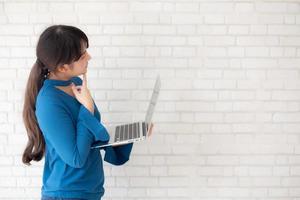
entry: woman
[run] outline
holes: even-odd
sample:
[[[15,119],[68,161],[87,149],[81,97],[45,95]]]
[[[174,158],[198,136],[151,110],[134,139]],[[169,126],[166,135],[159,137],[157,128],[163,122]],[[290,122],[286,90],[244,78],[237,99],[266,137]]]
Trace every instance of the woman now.
[[[77,199],[100,200],[104,193],[104,176],[102,158],[99,150],[90,148],[94,142],[106,142],[110,139],[107,130],[101,123],[101,116],[87,86],[87,81],[86,77],[88,62],[91,58],[89,54],[86,50],[89,46],[88,39],[84,32],[77,28],[72,26],[60,25],[54,25],[47,28],[41,35],[37,44],[36,53],[37,59],[31,70],[27,84],[25,95],[25,99],[23,113],[23,118],[28,137],[28,142],[23,154],[22,161],[29,166],[32,160],[39,161],[45,156],[43,176],[42,196],[42,200],[63,199]],[[130,156],[133,144],[101,148],[105,151],[104,160],[115,165],[121,165],[128,161]],[[83,74],[83,80],[77,76]],[[152,124],[149,132],[152,133]]]

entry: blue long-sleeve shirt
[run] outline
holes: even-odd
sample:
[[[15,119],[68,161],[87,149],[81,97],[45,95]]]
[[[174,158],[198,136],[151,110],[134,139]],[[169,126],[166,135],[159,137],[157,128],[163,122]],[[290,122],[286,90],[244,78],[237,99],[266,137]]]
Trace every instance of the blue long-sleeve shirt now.
[[[37,96],[36,103],[36,110],[35,112],[38,123],[44,137],[46,145],[45,152],[45,161],[44,165],[42,193],[43,196],[71,198],[82,198],[92,200],[98,200],[104,195],[104,175],[102,159],[99,149],[91,149],[92,144],[99,140],[105,142],[110,139],[107,131],[101,123],[101,117],[98,108],[94,102],[94,115],[84,106],[78,102],[76,98],[55,87],[56,86],[67,86],[72,82],[76,85],[82,85],[82,80],[78,76],[65,81],[61,80],[46,79]],[[128,161],[133,144],[129,144],[115,147],[110,146],[102,148],[105,152],[104,160],[115,165],[121,165]]]

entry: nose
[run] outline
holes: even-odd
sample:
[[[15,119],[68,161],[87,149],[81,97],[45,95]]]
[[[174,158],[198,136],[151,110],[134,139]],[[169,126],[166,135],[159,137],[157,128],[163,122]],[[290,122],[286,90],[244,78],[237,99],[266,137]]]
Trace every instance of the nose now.
[[[89,61],[91,58],[90,54],[87,52],[88,58]]]

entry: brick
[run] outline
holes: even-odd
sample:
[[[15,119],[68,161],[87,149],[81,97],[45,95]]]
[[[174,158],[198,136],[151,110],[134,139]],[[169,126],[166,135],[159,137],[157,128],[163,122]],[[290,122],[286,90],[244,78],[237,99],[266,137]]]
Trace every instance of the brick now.
[[[242,63],[242,67],[245,68],[249,68],[253,69],[260,68],[258,69],[265,68],[271,68],[276,67],[280,65],[280,63],[278,64],[274,59],[258,58],[245,58],[241,61]]]
[[[220,25],[221,23],[220,18],[219,20],[215,19],[207,19],[209,23],[214,23],[213,25],[209,24],[203,24],[197,25],[197,33],[203,35],[223,35],[227,34],[227,27],[224,25]]]
[[[245,25],[229,25],[228,32],[229,34],[236,35],[244,35],[249,33],[249,27]]]
[[[232,89],[236,88],[236,84],[237,85],[235,80],[217,80],[215,81],[214,82],[214,88],[217,89]]]
[[[203,38],[201,37],[188,37],[187,42],[187,44],[191,45],[195,45],[202,46],[203,44]]]
[[[130,188],[128,191],[128,195],[129,197],[133,197],[146,196],[146,189],[142,188]]]
[[[163,36],[160,36],[156,37],[155,41],[155,45],[159,45],[157,46],[164,45],[169,45],[171,46],[182,45],[186,44],[186,38],[184,37],[176,36],[178,37]]]
[[[162,197],[167,196],[167,190],[166,192],[165,188],[160,188],[162,187],[158,188],[152,187],[150,188],[148,188],[147,191],[147,196],[152,197]]]
[[[37,4],[35,3],[28,3],[16,2],[18,3],[14,2],[6,2],[4,5],[4,11],[10,13],[18,13],[22,12],[20,13],[36,12],[37,10]]]
[[[126,27],[125,25],[124,32],[126,34],[141,34],[142,32],[142,26],[138,25],[127,25]]]
[[[162,25],[144,25],[143,28],[143,34],[154,34],[167,35],[171,35],[176,33],[176,28],[174,26]]]
[[[223,120],[223,115],[220,113],[206,113],[202,112],[204,113],[196,113],[195,117],[195,121],[198,122],[203,122],[201,123],[207,122],[205,123],[210,122],[222,122]]]
[[[210,178],[209,176],[208,181],[208,186],[214,186],[212,187],[217,186],[224,186],[228,187],[237,186],[238,180],[237,182],[237,178],[222,177],[220,178],[214,177]]]
[[[223,15],[219,15],[213,14],[215,15],[205,15],[204,18],[204,23],[207,24],[224,24],[225,20]]]
[[[246,13],[235,13],[233,14],[229,14],[225,16],[225,24],[238,25],[253,24],[257,24],[259,22],[259,18],[258,16],[254,14],[250,16]]]
[[[108,9],[108,5],[106,3],[94,2],[87,2],[83,3],[77,3],[73,4],[74,6],[74,10],[78,12],[88,12],[89,14],[95,12],[102,12]],[[65,6],[67,5],[66,3]]]
[[[273,167],[273,175],[276,176],[289,176],[290,174],[290,167],[282,166],[277,166]]]
[[[299,35],[300,29],[298,26],[294,25],[271,25],[269,26],[268,27],[268,34],[272,34],[287,35]]]
[[[52,12],[73,12],[74,10],[74,6],[73,4],[68,2],[65,3],[59,2],[60,3],[54,2],[50,3],[49,4],[49,11]],[[81,7],[80,6],[80,11],[86,10]],[[83,6],[85,5],[80,5]],[[89,11],[90,13],[90,8]]]
[[[252,12],[254,9],[254,4],[252,3],[241,2],[241,3],[239,2],[235,4],[235,11],[238,12],[242,12],[240,13],[245,12]]]
[[[134,177],[130,178],[130,185],[134,187],[139,187],[148,186],[157,185],[159,181],[158,180],[157,178],[153,177],[146,177],[148,178],[140,177]]]
[[[235,40],[234,37],[230,36],[207,36],[205,37],[204,38],[204,44],[207,46],[219,46],[219,45],[223,46],[227,46],[234,45],[235,44]]]
[[[253,185],[258,186],[267,187],[265,186],[272,187],[281,186],[281,179],[277,177],[255,177],[253,180]]]
[[[284,187],[299,187],[299,179],[300,181],[299,177],[283,177],[281,181],[281,185]]]
[[[188,185],[188,178],[186,177],[159,177],[159,185],[164,187],[168,186],[169,187],[183,187]]]
[[[268,57],[269,53],[269,48],[265,47],[249,47],[245,48],[245,55],[248,57]]]
[[[187,25],[192,24],[196,25],[197,24],[201,24],[203,21],[203,16],[199,14],[175,14],[171,16],[171,24],[186,24],[184,25],[189,24]]]
[[[197,3],[176,3],[175,6],[175,11],[182,12],[195,12],[199,11],[199,4]]]
[[[86,24],[98,24],[100,20],[100,19],[97,15],[89,13],[89,15],[83,14],[78,14],[78,17],[79,23]],[[75,4],[75,7],[77,10],[76,6]]]
[[[1,35],[17,36],[19,35],[23,36],[23,35],[27,36],[28,35],[33,35],[33,27],[29,26],[25,24],[10,24],[6,25],[0,25],[0,29]]]
[[[173,56],[178,57],[192,57],[196,55],[196,50],[195,48],[185,47],[174,47],[173,52]]]
[[[145,170],[145,168],[143,167],[134,167],[128,166],[127,168],[126,166],[125,172],[127,175],[132,176],[149,176],[149,170]]]
[[[133,16],[131,15],[125,15],[127,16],[121,15],[110,15],[104,14],[100,16],[100,24],[124,24],[133,23]]]
[[[212,111],[214,107],[215,106],[211,103],[203,102],[179,102],[177,103],[176,104],[176,110],[179,111]]]
[[[244,48],[238,47],[229,47],[228,50],[228,55],[231,57],[243,57],[245,56],[245,52]]]
[[[272,174],[272,168],[270,167],[249,167],[249,175],[252,176],[271,176]]]
[[[203,56],[204,54],[207,57],[226,57],[227,55],[227,53],[226,48],[214,47],[204,47],[203,50],[198,48],[198,54]]]
[[[153,13],[146,13],[140,12],[142,13],[138,13],[134,14],[134,22],[138,24],[155,24],[159,22],[159,16],[157,14]]]
[[[234,4],[232,3],[219,3],[205,3],[205,2],[200,4],[200,12],[207,13],[224,13],[233,12],[234,8]]]
[[[168,197],[183,197],[181,198],[187,197],[191,194],[190,191],[190,189],[186,188],[172,188],[168,189]]]
[[[228,156],[222,155],[224,156],[219,155],[217,156],[208,156],[207,159],[207,163],[210,165],[222,165],[220,166],[227,165],[236,165],[239,161],[238,157],[236,156]]]
[[[58,23],[73,24],[77,22],[77,16],[74,14],[73,14],[57,13],[57,14],[53,16],[52,21],[53,19],[53,23]]]
[[[134,2],[129,5],[129,10],[135,12],[154,12],[161,11],[162,9],[162,4],[159,2],[152,3],[148,2]]]
[[[267,2],[269,3],[263,2],[257,2],[255,6],[255,7],[258,12],[267,13],[281,13],[286,11],[287,9],[287,5],[286,3],[276,2]]]

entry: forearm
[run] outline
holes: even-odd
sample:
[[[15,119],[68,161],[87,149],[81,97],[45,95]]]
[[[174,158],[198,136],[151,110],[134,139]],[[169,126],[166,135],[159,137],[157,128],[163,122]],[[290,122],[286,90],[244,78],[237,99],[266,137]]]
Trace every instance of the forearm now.
[[[105,148],[105,152],[106,151],[104,159],[105,161],[115,165],[121,165],[128,161],[130,156],[133,145],[133,143],[131,143],[127,144],[118,146],[109,146]]]

